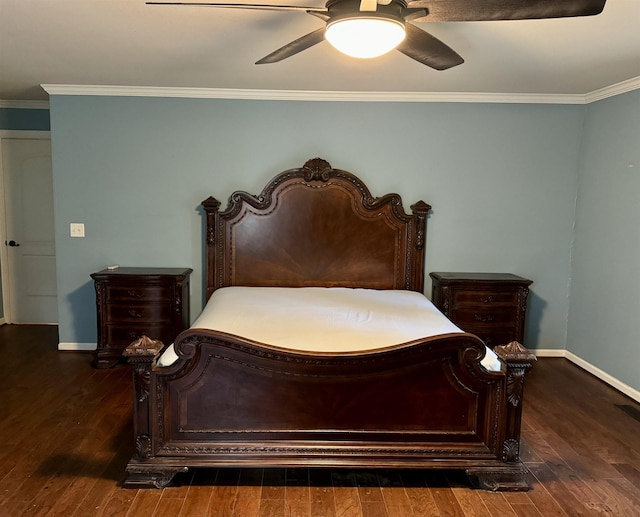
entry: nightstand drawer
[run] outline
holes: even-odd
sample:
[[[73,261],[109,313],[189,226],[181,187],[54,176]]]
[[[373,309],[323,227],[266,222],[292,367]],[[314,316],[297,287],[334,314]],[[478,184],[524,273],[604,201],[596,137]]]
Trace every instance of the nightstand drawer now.
[[[516,307],[495,309],[484,309],[480,308],[476,309],[460,308],[456,308],[452,311],[451,318],[457,325],[466,330],[469,326],[476,326],[489,325],[493,326],[500,325],[512,325],[516,318]]]
[[[488,347],[493,348],[499,345],[505,345],[513,341],[517,330],[513,327],[499,327],[481,326],[477,327],[471,326],[465,331],[476,335],[481,338]]]
[[[475,306],[479,307],[486,306],[514,306],[517,302],[518,293],[512,290],[510,291],[486,290],[481,291],[467,290],[463,290],[453,289],[453,303],[457,306]]]
[[[164,342],[169,341],[165,344],[170,344],[176,336],[172,336],[172,330],[169,326],[148,324],[146,325],[106,325],[105,341],[109,346],[122,347],[126,347],[133,341],[145,335],[152,339],[161,340]]]
[[[171,306],[167,303],[162,304],[156,303],[149,303],[147,304],[107,304],[105,317],[107,323],[116,322],[128,323],[129,322],[133,323],[137,322],[141,323],[148,322],[152,322],[161,323],[170,319],[171,315]]]
[[[152,285],[142,286],[120,285],[107,285],[105,289],[105,302],[109,303],[113,301],[124,302],[149,301],[162,301],[168,299],[171,295],[171,287],[168,285]]]

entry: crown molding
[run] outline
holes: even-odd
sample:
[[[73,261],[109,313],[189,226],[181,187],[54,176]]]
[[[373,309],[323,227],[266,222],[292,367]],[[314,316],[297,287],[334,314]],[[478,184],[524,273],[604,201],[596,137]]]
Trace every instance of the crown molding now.
[[[49,109],[49,101],[23,100],[4,100],[0,99],[0,108],[8,108],[31,109]]]
[[[640,89],[640,76],[639,76],[610,86],[593,91],[585,95],[585,104],[587,104],[635,90]]]
[[[320,91],[244,89],[139,87],[119,86],[42,84],[45,91],[51,95],[90,96],[162,97],[167,98],[195,98],[261,100],[343,102],[436,102],[459,103],[528,103],[561,104],[582,104],[584,95],[517,94],[460,92],[383,92],[361,91]]]
[[[361,102],[383,102],[502,103],[535,104],[588,104],[592,102],[640,88],[640,76],[620,83],[585,94],[537,94],[462,92],[381,92],[359,91],[308,91],[286,90],[234,89],[206,88],[113,86],[105,85],[77,85],[45,84],[41,85],[49,95],[90,96],[189,98],[262,100],[298,101]]]

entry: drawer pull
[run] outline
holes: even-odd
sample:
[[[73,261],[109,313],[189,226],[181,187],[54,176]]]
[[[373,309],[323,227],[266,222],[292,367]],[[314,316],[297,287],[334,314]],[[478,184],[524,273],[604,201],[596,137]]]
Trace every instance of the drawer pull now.
[[[128,314],[132,317],[138,318],[142,318],[144,315],[144,313],[142,312],[137,312],[133,309],[132,309],[128,311]]]
[[[488,315],[474,314],[475,319],[480,322],[490,322],[494,320],[494,316],[492,315]]]
[[[129,332],[128,334],[131,339],[138,339],[136,338],[140,337],[137,333],[132,331],[133,332]]]
[[[490,303],[494,301],[494,299],[493,295],[488,295],[486,296],[480,296],[478,297],[481,302],[484,303]]]
[[[127,293],[130,297],[141,298],[143,297],[143,293],[135,290],[129,289],[131,290],[127,290]]]

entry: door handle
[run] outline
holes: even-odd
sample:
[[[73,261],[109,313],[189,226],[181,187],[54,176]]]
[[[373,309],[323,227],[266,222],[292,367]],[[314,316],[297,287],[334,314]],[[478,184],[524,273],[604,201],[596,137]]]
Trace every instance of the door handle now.
[[[11,247],[17,247],[21,245],[13,240],[9,240],[11,241],[5,241],[5,244]]]

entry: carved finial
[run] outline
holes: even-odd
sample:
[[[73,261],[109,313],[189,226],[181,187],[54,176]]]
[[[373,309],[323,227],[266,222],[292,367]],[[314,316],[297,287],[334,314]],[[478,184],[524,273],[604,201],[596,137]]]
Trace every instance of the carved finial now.
[[[495,347],[494,351],[498,357],[506,363],[507,367],[507,379],[506,383],[507,393],[507,398],[510,404],[515,407],[521,403],[524,384],[524,377],[528,370],[532,368],[533,364],[537,359],[535,355],[518,342],[512,340],[509,344]]]
[[[306,181],[313,181],[313,180],[326,182],[329,178],[332,169],[330,163],[320,158],[313,158],[306,162],[303,167],[304,177]]]
[[[211,196],[204,200],[201,204],[207,213],[209,212],[213,212],[218,210],[221,204],[218,200]]]
[[[432,207],[423,201],[421,200],[410,206],[413,213],[416,214],[421,215],[425,215],[430,211]]]
[[[506,345],[496,346],[493,351],[503,360],[509,362],[533,362],[537,360],[536,356],[521,344],[515,340]]]
[[[137,340],[132,343],[123,351],[123,355],[131,359],[135,359],[137,357],[154,357],[161,351],[164,346],[162,342],[158,340],[153,340],[146,336],[142,336]]]

